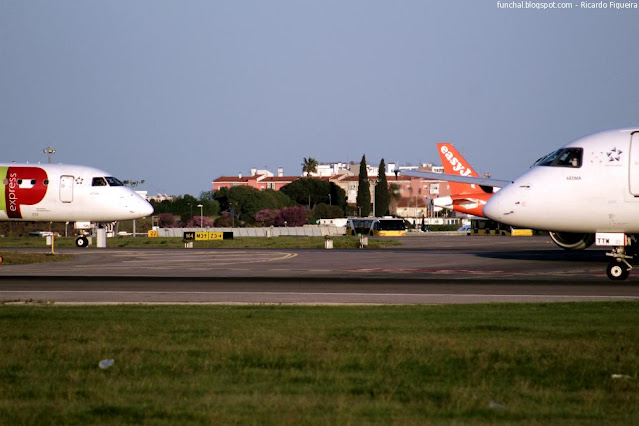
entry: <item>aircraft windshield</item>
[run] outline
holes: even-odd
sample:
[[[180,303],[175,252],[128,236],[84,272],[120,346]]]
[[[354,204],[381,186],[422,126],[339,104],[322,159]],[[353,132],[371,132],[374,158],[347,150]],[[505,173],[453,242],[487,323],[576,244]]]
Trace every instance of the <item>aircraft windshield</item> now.
[[[107,184],[106,180],[102,177],[94,177],[92,180],[92,186],[107,186]]]
[[[106,181],[108,182],[110,186],[124,186],[124,184],[116,178],[114,177],[105,177]]]
[[[124,186],[124,184],[116,178],[114,177],[94,177],[92,180],[92,186]]]
[[[564,167],[580,168],[582,164],[583,150],[582,148],[563,148],[553,152],[538,160],[534,165],[537,166]]]

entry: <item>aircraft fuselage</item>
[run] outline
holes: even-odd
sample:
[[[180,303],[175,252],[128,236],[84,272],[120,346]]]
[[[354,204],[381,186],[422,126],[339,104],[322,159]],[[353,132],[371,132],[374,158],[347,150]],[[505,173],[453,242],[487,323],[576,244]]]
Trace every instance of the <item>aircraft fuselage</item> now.
[[[147,216],[153,213],[153,207],[142,197],[106,172],[94,168],[82,166],[53,164],[34,164],[0,164],[0,221],[63,221],[86,222],[108,222],[133,219]]]
[[[489,218],[512,226],[533,228],[543,230],[578,233],[619,232],[630,234],[639,233],[639,129],[600,132],[574,141],[540,160],[527,172],[492,196],[485,205],[483,212]]]

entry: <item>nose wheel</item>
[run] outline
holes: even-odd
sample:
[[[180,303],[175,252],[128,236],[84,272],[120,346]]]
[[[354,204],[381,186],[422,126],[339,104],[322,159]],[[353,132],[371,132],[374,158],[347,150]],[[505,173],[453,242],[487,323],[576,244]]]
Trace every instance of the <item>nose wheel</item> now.
[[[89,241],[88,240],[85,236],[80,236],[76,238],[75,242],[76,246],[81,248],[85,248],[89,245]]]
[[[628,277],[630,272],[633,268],[629,262],[634,257],[626,252],[626,246],[614,247],[611,253],[606,253],[607,256],[613,257],[613,258],[606,268],[606,272],[609,279],[617,281],[626,280]]]
[[[619,281],[627,279],[629,275],[631,267],[625,262],[620,260],[613,260],[607,265],[606,271],[608,278],[612,280],[617,280]]]

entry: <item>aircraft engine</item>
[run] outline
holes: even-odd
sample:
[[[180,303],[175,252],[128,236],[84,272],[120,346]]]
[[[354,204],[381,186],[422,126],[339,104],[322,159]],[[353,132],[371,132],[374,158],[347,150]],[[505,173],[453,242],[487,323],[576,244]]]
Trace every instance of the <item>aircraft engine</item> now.
[[[593,244],[595,240],[595,234],[581,233],[555,232],[549,232],[549,235],[555,244],[566,250],[584,250]]]

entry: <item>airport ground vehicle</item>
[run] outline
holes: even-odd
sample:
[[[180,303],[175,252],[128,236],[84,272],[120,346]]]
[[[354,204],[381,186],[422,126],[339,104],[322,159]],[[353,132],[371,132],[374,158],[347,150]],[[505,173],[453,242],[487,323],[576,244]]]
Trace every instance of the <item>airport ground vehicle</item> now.
[[[355,217],[353,218],[348,218],[346,227],[347,229],[347,235],[389,236],[406,236],[406,224],[404,220],[399,218],[386,217],[382,218],[367,217],[365,218]]]
[[[360,217],[351,217],[353,218],[348,218],[346,226],[347,230],[346,233],[351,236],[358,235],[370,235],[371,227],[375,218],[369,217],[364,218]]]
[[[456,232],[465,234],[470,235],[471,231],[471,225],[469,224],[465,225],[464,225],[456,230],[458,231]]]
[[[374,220],[371,226],[370,234],[372,235],[386,237],[393,237],[406,236],[406,225],[403,219],[395,218],[380,218]]]

